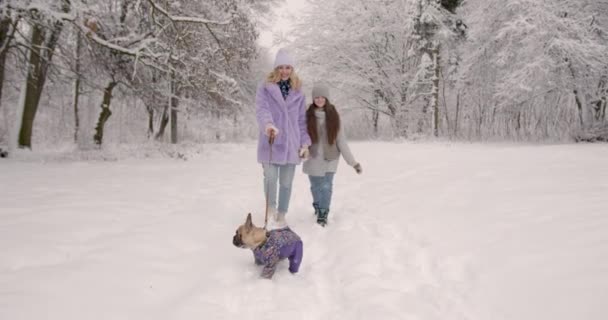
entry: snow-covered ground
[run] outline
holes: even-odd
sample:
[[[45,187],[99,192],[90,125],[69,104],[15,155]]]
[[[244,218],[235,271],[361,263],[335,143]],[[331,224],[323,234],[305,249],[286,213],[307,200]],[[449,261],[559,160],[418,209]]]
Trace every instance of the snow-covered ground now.
[[[0,160],[0,319],[55,319],[59,320],[106,319],[386,319],[557,320],[608,319],[608,145],[486,145],[476,144],[364,142],[350,145],[364,169],[361,177],[343,163],[337,176],[329,227],[323,229],[313,222],[307,177],[297,174],[288,221],[305,242],[304,260],[299,275],[290,275],[284,262],[271,281],[261,279],[250,252],[232,246],[233,232],[251,210],[258,225],[263,221],[264,198],[262,192],[261,169],[255,162],[254,144],[204,146],[201,154],[186,161],[170,159],[131,159],[116,161],[43,161],[6,159]]]

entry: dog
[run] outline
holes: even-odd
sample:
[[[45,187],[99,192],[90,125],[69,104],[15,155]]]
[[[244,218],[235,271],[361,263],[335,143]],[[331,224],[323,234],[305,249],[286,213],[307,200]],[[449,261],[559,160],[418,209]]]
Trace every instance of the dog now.
[[[233,245],[240,248],[251,249],[253,252],[255,264],[264,266],[260,277],[271,279],[275,272],[278,262],[286,258],[289,260],[289,271],[293,274],[298,272],[303,256],[303,243],[300,237],[288,227],[267,231],[265,229],[257,227],[252,223],[251,213],[249,213],[244,224],[238,227],[233,238]]]

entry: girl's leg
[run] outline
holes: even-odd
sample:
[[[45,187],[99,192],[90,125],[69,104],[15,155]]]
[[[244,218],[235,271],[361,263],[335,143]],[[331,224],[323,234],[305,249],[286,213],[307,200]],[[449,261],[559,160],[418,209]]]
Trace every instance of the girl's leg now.
[[[327,209],[330,209],[332,199],[333,191],[333,182],[335,174],[335,172],[328,172],[325,177],[327,186],[328,184],[327,203]]]
[[[264,182],[264,193],[268,198],[268,202],[269,210],[276,210],[277,200],[277,184],[279,168],[277,165],[271,164],[263,164]]]
[[[335,173],[331,172],[327,172],[324,177],[320,177],[319,199],[319,209],[330,209],[331,200],[333,192],[333,180]]]
[[[317,216],[317,223],[321,225],[321,226],[325,226],[327,223],[333,190],[333,181],[334,173],[330,172],[323,177],[319,177],[321,178],[321,187],[319,191],[320,195],[319,208],[319,212]]]
[[[279,191],[278,210],[279,214],[284,214],[288,211],[291,193],[293,180],[295,171],[295,165],[291,164],[287,164],[285,165],[281,165],[279,169]]]
[[[310,184],[310,188],[313,200],[313,206],[315,210],[315,215],[318,215],[318,211],[320,207],[319,204],[321,199],[320,192],[321,189],[323,184],[324,177],[319,176],[315,176],[309,175]]]

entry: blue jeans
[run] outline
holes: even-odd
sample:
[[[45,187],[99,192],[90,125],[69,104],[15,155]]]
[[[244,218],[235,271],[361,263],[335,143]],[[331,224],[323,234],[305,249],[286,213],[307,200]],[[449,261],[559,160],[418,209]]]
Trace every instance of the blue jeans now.
[[[309,175],[311,186],[311,191],[313,198],[313,206],[320,209],[330,209],[331,200],[333,189],[333,180],[335,173],[333,172],[328,172],[323,176],[313,176]]]
[[[295,165],[293,164],[278,165],[274,164],[263,164],[264,178],[264,190],[265,194],[268,198],[268,202],[269,208],[277,208],[279,213],[287,213],[289,206],[291,192],[295,169]],[[278,208],[277,205],[277,181],[279,186],[278,191]]]

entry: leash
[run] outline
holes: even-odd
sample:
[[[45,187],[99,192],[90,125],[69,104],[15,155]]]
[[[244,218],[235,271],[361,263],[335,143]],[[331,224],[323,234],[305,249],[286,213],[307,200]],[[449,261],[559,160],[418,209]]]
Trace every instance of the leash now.
[[[266,208],[264,226],[264,230],[268,231],[267,230],[268,215],[269,209],[269,188],[268,184],[269,180],[267,179],[266,179]],[[268,166],[272,165],[271,164],[272,154],[272,148],[274,141],[275,137],[274,135],[274,131],[272,131],[268,139],[269,147],[269,155]]]

